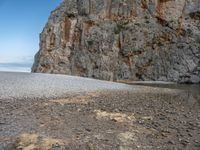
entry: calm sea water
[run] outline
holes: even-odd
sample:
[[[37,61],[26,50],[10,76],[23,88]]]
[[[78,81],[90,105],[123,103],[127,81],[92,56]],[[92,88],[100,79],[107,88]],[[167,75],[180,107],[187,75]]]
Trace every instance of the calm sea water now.
[[[0,63],[0,71],[4,71],[15,72],[31,72],[31,68],[32,64],[30,63]]]

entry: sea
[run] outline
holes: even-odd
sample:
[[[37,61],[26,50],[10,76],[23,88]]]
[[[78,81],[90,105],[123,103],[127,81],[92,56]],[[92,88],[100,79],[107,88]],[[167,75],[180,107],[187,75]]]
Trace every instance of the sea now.
[[[32,63],[0,63],[0,71],[9,72],[31,72],[31,69]]]

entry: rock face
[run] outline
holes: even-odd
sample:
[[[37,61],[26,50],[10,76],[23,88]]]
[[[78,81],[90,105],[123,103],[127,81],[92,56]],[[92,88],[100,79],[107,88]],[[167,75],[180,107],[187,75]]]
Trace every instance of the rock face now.
[[[75,75],[107,80],[156,80],[195,83],[200,83],[200,4],[199,0],[64,0],[57,9],[53,11],[43,31],[40,36],[40,51],[36,54],[34,64],[31,72],[55,73]]]

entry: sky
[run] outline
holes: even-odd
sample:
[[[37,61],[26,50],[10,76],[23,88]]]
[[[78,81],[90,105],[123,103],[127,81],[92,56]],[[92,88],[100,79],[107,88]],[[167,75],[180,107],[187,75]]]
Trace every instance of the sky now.
[[[29,71],[32,64],[35,53],[39,50],[39,35],[42,31],[47,21],[51,11],[53,11],[63,0],[0,0],[0,71]],[[24,69],[23,67],[22,63],[24,65]]]

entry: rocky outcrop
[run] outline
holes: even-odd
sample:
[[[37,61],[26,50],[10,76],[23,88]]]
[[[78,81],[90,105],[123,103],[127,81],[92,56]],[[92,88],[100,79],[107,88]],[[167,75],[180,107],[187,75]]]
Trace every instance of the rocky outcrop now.
[[[57,9],[53,11],[43,31],[40,36],[40,51],[36,54],[34,64],[31,72],[55,73],[75,75],[115,81],[120,80],[156,80],[195,83],[200,83],[200,5],[199,0],[64,0]]]

